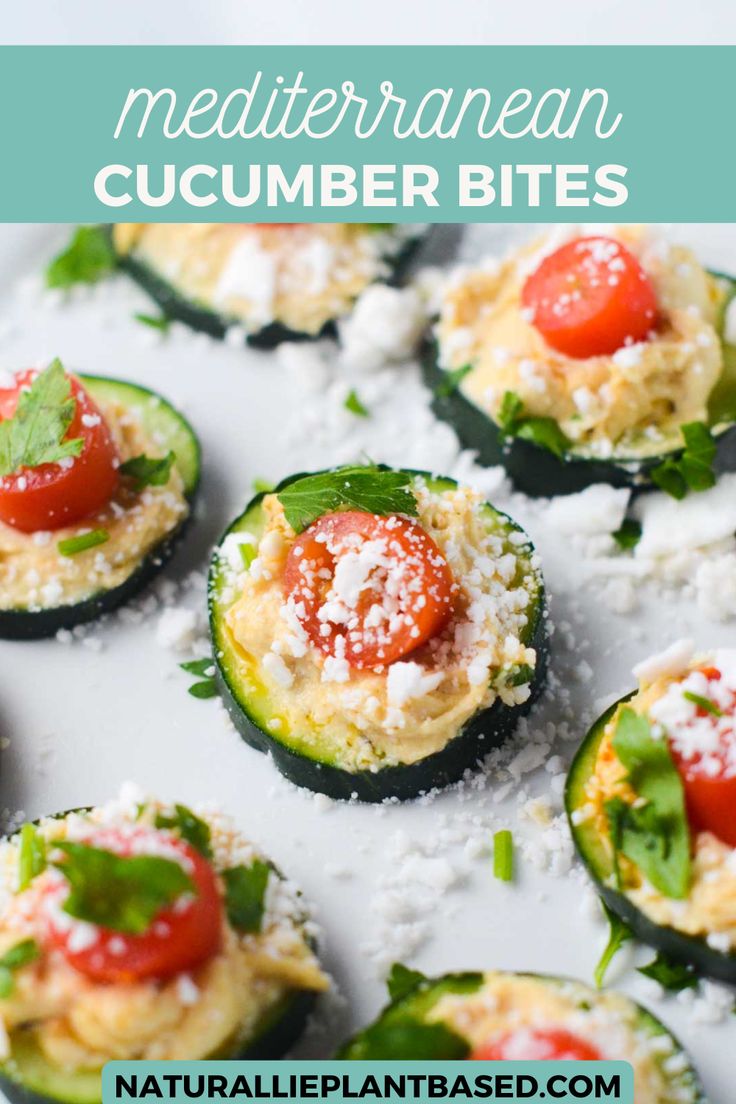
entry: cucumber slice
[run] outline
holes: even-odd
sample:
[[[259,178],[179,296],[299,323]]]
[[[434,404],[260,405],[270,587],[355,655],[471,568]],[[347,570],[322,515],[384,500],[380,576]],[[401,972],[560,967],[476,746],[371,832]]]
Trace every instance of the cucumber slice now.
[[[640,940],[654,947],[669,958],[692,966],[701,974],[732,984],[736,983],[736,952],[721,952],[709,946],[704,938],[686,935],[673,928],[656,924],[650,919],[622,892],[615,888],[613,880],[613,867],[610,849],[591,821],[586,819],[577,824],[576,812],[587,804],[586,786],[594,771],[600,745],[603,739],[606,726],[620,705],[632,696],[628,695],[609,708],[593,725],[584,739],[573,761],[566,784],[565,803],[573,839],[579,855],[592,879],[599,894],[611,910],[629,926]]]
[[[422,979],[413,989],[388,1005],[373,1023],[344,1044],[336,1056],[342,1060],[446,1059],[467,1057],[471,1044],[450,1028],[432,1033],[421,1029],[444,1027],[428,1015],[444,996],[475,995],[483,985],[487,975],[479,973],[462,973]],[[579,982],[559,977],[531,974],[499,975],[538,983],[541,994],[546,989],[559,990],[572,999],[580,1012],[600,1007],[624,1028],[643,1041],[655,1042],[656,1061],[662,1078],[664,1094],[658,1099],[664,1104],[676,1100],[682,1104],[707,1104],[699,1079],[681,1045],[662,1023],[644,1008],[620,994],[598,992]],[[509,1027],[514,1026],[514,1017],[510,1016]]]
[[[148,552],[124,582],[113,588],[94,592],[82,601],[41,610],[14,608],[0,609],[0,639],[29,640],[53,636],[60,630],[93,620],[125,603],[143,589],[168,561],[185,531],[191,516],[191,510],[179,526]],[[179,412],[158,394],[137,384],[97,376],[79,375],[80,379],[91,395],[102,402],[115,402],[129,410],[142,424],[164,453],[172,449],[176,455],[176,463],[183,480],[186,497],[192,505],[199,485],[201,459],[199,442],[193,428]]]
[[[679,428],[665,443],[642,440],[640,447],[631,450],[630,454],[601,459],[590,455],[582,448],[572,448],[560,458],[535,443],[517,437],[506,438],[494,420],[465,395],[461,384],[447,395],[443,390],[448,375],[440,366],[438,344],[432,341],[427,343],[422,357],[423,379],[433,393],[433,408],[437,416],[453,425],[464,446],[478,452],[479,462],[487,466],[504,465],[517,489],[531,496],[550,496],[574,493],[594,483],[604,482],[616,487],[644,488],[653,486],[650,472],[667,457],[677,458],[684,450]],[[723,322],[727,305],[736,295],[736,279],[712,272],[719,284],[723,295],[719,325],[724,355],[724,370],[711,395],[709,403],[709,425],[718,445],[714,468],[718,473],[736,470],[736,347],[726,343],[723,337]]]
[[[224,315],[205,302],[192,300],[179,290],[173,282],[141,258],[136,257],[134,250],[118,256],[119,266],[157,303],[166,317],[180,321],[196,330],[204,332],[215,338],[222,339],[230,327],[242,325],[242,319]],[[327,321],[317,333],[307,333],[296,331],[277,321],[268,324],[259,330],[247,334],[245,341],[254,347],[272,348],[284,341],[309,340],[335,335],[337,317]],[[382,258],[391,271],[383,282],[393,285],[400,283],[423,240],[424,231],[415,237],[407,238],[395,252]],[[113,244],[112,227],[109,227],[110,240]],[[371,232],[370,226],[366,224],[366,232]]]
[[[520,718],[528,712],[544,686],[548,653],[543,581],[540,575],[523,642],[537,650],[537,661],[528,702],[518,707],[508,707],[499,699],[470,718],[444,748],[412,764],[389,765],[375,770],[349,771],[335,764],[316,732],[272,732],[267,723],[272,714],[266,687],[252,675],[246,677],[225,627],[225,616],[236,597],[226,598],[226,574],[220,564],[219,549],[228,535],[246,531],[259,538],[265,526],[262,493],[254,497],[241,516],[227,529],[213,555],[209,580],[210,626],[218,687],[233,722],[244,740],[257,750],[270,754],[279,770],[295,784],[338,799],[380,802],[389,799],[405,800],[456,781],[510,735]],[[486,505],[489,526],[507,533],[522,533],[521,529],[505,515]],[[410,474],[424,477],[432,490],[445,490],[458,486],[454,480],[434,477],[422,472]],[[521,562],[527,565],[533,550],[528,538],[523,545],[513,547]],[[274,493],[296,480],[300,475],[282,481]]]

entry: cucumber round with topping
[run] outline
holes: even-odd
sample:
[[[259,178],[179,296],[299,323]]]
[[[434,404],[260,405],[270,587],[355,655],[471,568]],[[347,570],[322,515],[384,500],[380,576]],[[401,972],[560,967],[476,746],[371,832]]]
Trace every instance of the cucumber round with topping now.
[[[217,680],[227,709],[242,737],[255,748],[270,754],[279,770],[298,785],[335,797],[373,802],[406,799],[459,780],[510,734],[543,687],[547,656],[544,590],[538,559],[526,535],[514,522],[455,481],[422,473],[368,467],[291,477],[269,494],[258,494],[227,530],[213,556],[209,586],[210,621]],[[436,611],[448,571],[452,578],[452,610]],[[305,564],[307,588],[294,587],[295,564]],[[404,583],[421,608],[415,617],[405,603]],[[311,581],[309,574],[326,549],[334,559],[320,562]],[[417,555],[403,554],[407,539]]]
[[[423,227],[382,224],[116,224],[110,228],[111,240],[121,266],[158,304],[166,316],[221,339],[231,327],[242,327],[249,344],[269,348],[283,341],[318,337],[333,333],[337,320],[348,312],[357,296],[373,281],[398,282],[422,241]]]
[[[163,474],[155,475],[149,485],[135,474],[121,478],[117,491],[104,507],[73,525],[53,531],[20,532],[0,522],[0,638],[19,640],[41,639],[97,618],[125,603],[142,589],[166,564],[188,525],[200,478],[200,446],[195,432],[185,417],[161,396],[137,384],[93,375],[78,375],[77,379],[112,426],[123,460],[142,449],[146,459],[170,458]]]
[[[113,1058],[273,1059],[282,1057],[298,1039],[327,980],[318,963],[306,913],[293,886],[221,815],[153,801],[127,787],[118,799],[101,808],[76,810],[34,822],[0,843],[7,886],[0,918],[0,940],[7,968],[0,1013],[6,1029],[9,1051],[0,1061],[0,1087],[12,1104],[100,1104],[102,1064]],[[174,864],[194,881],[181,900],[173,895],[132,935],[126,918],[148,908],[146,878],[165,886]],[[105,908],[94,895],[110,885],[109,900],[125,902],[126,913],[114,914],[113,902],[101,928],[85,910]],[[126,861],[159,863],[157,869],[136,869],[127,883]],[[81,890],[73,868],[87,875]],[[63,909],[77,893],[71,915]],[[213,936],[202,934],[203,922]],[[17,954],[31,944],[32,952]],[[85,859],[93,851],[94,865]]]
[[[384,1060],[530,1059],[625,1060],[634,1067],[636,1104],[706,1104],[700,1082],[679,1042],[653,1014],[620,993],[596,991],[577,981],[549,976],[495,972],[450,974],[432,979],[402,970],[402,989],[375,1021],[342,1046],[336,1057],[346,1060]]]
[[[596,335],[580,327],[581,340],[593,343],[574,353],[548,343],[558,339],[545,329],[546,341],[535,328],[533,311],[518,290],[525,278],[524,294],[535,276],[528,271],[538,261],[530,246],[494,268],[473,273],[450,288],[434,340],[427,344],[423,357],[424,380],[434,393],[435,413],[452,424],[464,445],[476,451],[483,465],[504,465],[518,490],[537,497],[573,493],[599,481],[618,487],[644,488],[658,485],[680,495],[709,485],[713,473],[736,469],[736,348],[727,337],[726,312],[736,293],[736,281],[731,277],[701,269],[690,252],[673,246],[670,260],[650,249],[657,293],[663,297],[662,315],[669,320],[663,329],[619,346],[595,346]],[[645,257],[649,245],[632,231],[618,234]],[[621,243],[601,237],[593,242],[601,253]],[[707,372],[708,390],[691,399]],[[559,253],[593,239],[580,239],[562,247]],[[719,372],[713,366],[713,355],[720,350]],[[596,290],[583,288],[582,298]],[[608,279],[618,280],[617,269]]]

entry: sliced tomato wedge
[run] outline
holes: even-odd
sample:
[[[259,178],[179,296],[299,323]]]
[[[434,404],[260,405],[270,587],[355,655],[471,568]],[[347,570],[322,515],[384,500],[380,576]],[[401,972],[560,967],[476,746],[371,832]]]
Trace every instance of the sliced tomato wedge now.
[[[455,586],[449,566],[433,538],[416,522],[399,515],[382,516],[356,511],[346,511],[322,517],[297,538],[288,554],[284,577],[285,590],[312,644],[329,656],[345,659],[350,666],[360,669],[381,667],[399,660],[441,632],[452,615]]]
[[[718,750],[700,753],[685,757],[679,749],[676,741],[670,740],[671,752],[683,782],[689,823],[693,831],[710,832],[730,847],[736,847],[736,694],[729,693],[730,705],[720,710],[723,715],[719,717],[707,708],[697,707],[696,712],[700,725],[711,725],[718,738]],[[719,682],[722,674],[716,669],[708,668],[703,671],[709,681]]]
[[[598,1048],[588,1041],[563,1028],[527,1028],[508,1033],[493,1041],[482,1045],[472,1052],[470,1058],[475,1060],[602,1060],[602,1056]]]
[[[647,338],[657,324],[658,304],[654,289],[636,256],[621,243],[608,237],[582,237],[569,242],[544,258],[538,267],[527,279],[522,290],[522,305],[530,314],[532,323],[552,348],[570,357],[581,358],[611,354],[628,343],[640,342]]]
[[[163,979],[195,969],[218,952],[222,942],[223,908],[215,873],[210,863],[186,842],[170,834],[143,829],[133,836],[122,836],[111,829],[84,842],[123,856],[135,853],[147,853],[146,839],[151,842],[150,853],[180,858],[195,886],[196,894],[180,898],[155,916],[148,930],[139,936],[97,927],[91,932],[92,938],[80,938],[77,926],[57,907],[46,908],[48,944],[60,950],[71,966],[94,981],[106,983],[133,982],[148,978]],[[68,886],[62,874],[50,881],[47,893],[55,899],[54,904],[60,906],[68,894]]]
[[[103,507],[110,500],[118,485],[119,455],[110,430],[96,404],[77,378],[69,376],[72,395],[76,402],[76,410],[64,439],[82,438],[83,446],[80,455],[63,463],[43,464],[35,468],[24,468],[0,479],[0,521],[24,532],[53,530],[76,523]],[[0,388],[0,422],[9,418],[15,413],[22,389],[30,386],[37,372],[25,371],[16,375],[14,385],[9,388]]]

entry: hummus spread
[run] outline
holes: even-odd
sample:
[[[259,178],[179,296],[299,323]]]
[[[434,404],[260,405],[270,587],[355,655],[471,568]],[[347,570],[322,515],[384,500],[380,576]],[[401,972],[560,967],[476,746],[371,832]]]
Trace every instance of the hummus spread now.
[[[662,316],[649,340],[623,346],[613,354],[574,359],[552,349],[528,319],[520,301],[523,284],[545,256],[582,231],[571,226],[487,266],[460,274],[446,295],[437,331],[442,367],[453,370],[469,363],[473,368],[460,383],[462,393],[489,416],[497,419],[504,394],[509,390],[521,397],[527,415],[554,418],[579,453],[603,456],[647,455],[661,451],[662,438],[690,421],[707,421],[707,401],[723,369],[723,353],[716,327],[720,301],[720,290],[689,249],[656,239],[646,228],[616,227],[606,233],[619,239],[635,254],[654,287]]]
[[[27,1039],[28,1033],[51,1065],[68,1070],[96,1070],[110,1059],[200,1059],[248,1039],[269,1011],[293,990],[324,990],[328,984],[306,939],[304,920],[294,888],[273,873],[269,882],[262,931],[251,934],[238,933],[226,923],[222,950],[197,970],[165,981],[98,984],[72,968],[58,951],[45,951],[39,958],[15,972],[12,994],[0,1002],[0,1025],[4,1030],[4,1059],[11,1054],[17,1032]],[[18,837],[0,844],[0,955],[24,938],[36,937],[34,901],[43,890],[43,873],[21,894],[17,894]],[[69,814],[63,819],[42,820],[40,830],[47,841],[82,838],[91,825],[152,824],[164,805],[146,799],[132,791],[88,814]],[[228,818],[208,810],[199,812],[209,823],[216,870],[249,863],[261,856],[237,833]]]
[[[117,224],[112,234],[117,253],[134,257],[171,285],[183,297],[220,314],[252,333],[275,321],[296,332],[315,335],[329,322],[344,315],[367,285],[390,274],[389,260],[398,254],[413,228],[400,226],[376,229],[364,224]]]
[[[82,602],[102,590],[111,590],[122,584],[133,574],[147,554],[178,528],[189,512],[181,477],[174,463],[167,485],[149,486],[138,492],[123,480],[110,503],[82,523],[49,532],[24,533],[0,522],[0,609],[38,611]],[[101,400],[96,400],[117,444],[121,462],[141,454],[162,456],[160,444],[145,432],[133,409]],[[97,529],[105,530],[110,538],[103,544],[71,556],[60,555],[58,543]]]
[[[376,769],[385,765],[414,763],[444,748],[478,710],[487,708],[498,698],[511,707],[529,698],[531,673],[537,660],[534,649],[528,646],[529,624],[542,587],[538,561],[523,536],[489,508],[477,493],[465,487],[435,490],[420,477],[412,485],[418,501],[418,521],[439,546],[459,587],[452,619],[442,633],[402,660],[382,669],[356,670],[323,654],[310,643],[283,588],[283,569],[289,549],[296,537],[275,494],[263,499],[261,531],[232,533],[221,548],[220,566],[231,577],[219,596],[226,609],[225,623],[239,678],[252,689],[251,699],[266,702],[262,725],[298,751],[328,754],[331,762],[347,770]],[[238,545],[248,541],[257,547],[257,555],[246,571]],[[527,679],[518,677],[520,668],[527,670]]]
[[[490,972],[485,974],[482,986],[473,994],[445,994],[431,1009],[428,1018],[431,1022],[441,1022],[469,1041],[474,1049],[523,1028],[561,1027],[594,1045],[607,1060],[628,1060],[634,1068],[636,1104],[668,1104],[672,1102],[673,1074],[663,1075],[663,1065],[667,1059],[677,1054],[673,1040],[666,1034],[654,1036],[637,1023],[638,1008],[623,996],[609,992],[592,994],[588,988],[573,981],[542,980],[534,977]]]

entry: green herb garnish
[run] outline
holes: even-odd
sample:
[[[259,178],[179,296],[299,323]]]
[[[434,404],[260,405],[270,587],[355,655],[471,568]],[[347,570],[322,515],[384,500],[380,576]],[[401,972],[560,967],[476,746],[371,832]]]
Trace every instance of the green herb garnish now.
[[[195,698],[202,700],[207,700],[217,696],[218,690],[214,679],[208,679],[192,684],[188,689],[188,693]]]
[[[606,802],[605,809],[609,822],[614,853],[614,871],[619,888],[621,880],[618,856],[623,854],[640,869],[655,888],[668,898],[681,899],[687,896],[691,874],[690,837],[681,778],[672,760],[666,740],[654,737],[648,720],[627,706],[620,711],[613,743],[617,756],[628,772],[627,780],[637,797],[637,804],[631,805],[618,796]]]
[[[594,972],[594,978],[596,986],[600,990],[603,986],[605,977],[611,962],[623,944],[633,938],[633,934],[627,924],[622,920],[601,900],[601,906],[609,925],[609,939]]]
[[[119,472],[132,480],[136,491],[140,491],[147,486],[164,486],[169,482],[172,466],[176,459],[174,451],[169,451],[164,457],[152,458],[144,454],[129,459],[120,465]]]
[[[442,1023],[424,1023],[408,1016],[378,1022],[365,1029],[350,1047],[350,1056],[363,1060],[464,1060],[470,1051],[469,1043]]]
[[[47,463],[54,463],[79,456],[84,446],[83,438],[64,439],[76,411],[76,401],[72,395],[71,386],[58,357],[44,370],[38,374],[27,390],[22,390],[13,416],[0,422],[0,477],[11,475],[23,468],[34,468]]]
[[[109,540],[109,532],[104,529],[96,529],[87,533],[81,534],[75,537],[66,539],[58,542],[57,547],[59,554],[67,557],[71,557],[105,543]]]
[[[179,663],[180,668],[186,672],[194,675],[201,680],[194,683],[188,688],[188,692],[191,696],[203,700],[215,697],[218,692],[214,677],[215,665],[213,660],[209,656],[201,659]]]
[[[678,500],[683,499],[689,491],[697,492],[707,490],[715,485],[716,479],[713,464],[717,449],[716,443],[707,425],[701,421],[681,425],[681,432],[686,447],[678,459],[669,457],[652,470],[651,477],[654,483],[662,490]]]
[[[534,668],[527,664],[520,664],[515,666],[505,680],[508,686],[518,687],[531,683],[534,676]]]
[[[69,246],[52,260],[46,271],[46,283],[49,288],[67,288],[79,283],[93,284],[117,268],[117,259],[107,233],[101,226],[80,226],[75,232]]]
[[[11,947],[0,959],[0,999],[6,999],[12,992],[14,983],[13,972],[39,958],[40,950],[34,939],[28,938]]]
[[[395,1001],[403,997],[426,979],[425,975],[419,971],[411,969],[397,962],[392,964],[387,980],[387,987],[390,999]]]
[[[504,436],[525,439],[551,452],[561,458],[572,444],[552,417],[537,417],[524,414],[524,404],[517,394],[508,390],[503,397],[498,416],[498,424]]]
[[[706,712],[714,716],[719,717],[724,716],[723,712],[714,702],[707,698],[690,691],[683,691],[684,698]]]
[[[455,369],[445,370],[443,374],[443,379],[440,381],[435,390],[435,396],[442,398],[446,398],[458,390],[462,381],[472,370],[473,366],[470,364],[466,364]]]
[[[638,969],[639,973],[656,981],[667,991],[676,992],[696,987],[698,983],[698,978],[692,967],[681,963],[672,961],[659,952],[655,959],[650,963]]]
[[[270,864],[261,860],[257,859],[249,866],[240,865],[226,870],[222,873],[226,891],[226,910],[230,924],[237,930],[245,932],[260,932],[265,908],[265,895],[271,871]]]
[[[148,327],[159,331],[163,333],[167,333],[171,325],[172,319],[165,314],[157,315],[151,315],[139,312],[134,314],[134,319],[140,323]]]
[[[41,873],[46,867],[46,847],[44,838],[33,823],[29,822],[23,825],[20,832],[20,837],[18,861],[18,892],[25,890],[35,877]]]
[[[379,515],[404,514],[417,516],[417,501],[411,489],[412,475],[408,472],[366,466],[362,467],[346,467],[298,479],[284,487],[277,496],[283,507],[287,522],[299,534],[318,518],[343,506]]]
[[[642,532],[642,526],[640,522],[634,519],[626,518],[619,529],[612,533],[613,538],[622,550],[629,550],[635,547],[641,538]]]
[[[493,869],[494,877],[505,882],[511,882],[513,878],[513,837],[510,830],[501,830],[494,833],[493,846]]]
[[[176,831],[180,837],[190,844],[194,849],[207,858],[212,858],[211,839],[211,832],[208,824],[182,804],[174,804],[175,811],[173,815],[161,813],[157,814],[155,821],[156,828],[170,829]]]
[[[64,841],[53,844],[55,849],[63,852],[65,858],[51,862],[69,882],[70,892],[63,905],[64,911],[74,917],[120,933],[139,935],[147,931],[155,915],[186,893],[197,894],[196,885],[178,862],[155,855],[120,856],[110,851],[83,843]]]
[[[355,389],[352,389],[347,396],[343,404],[345,409],[357,416],[362,417],[369,417],[370,413],[360,399]]]

